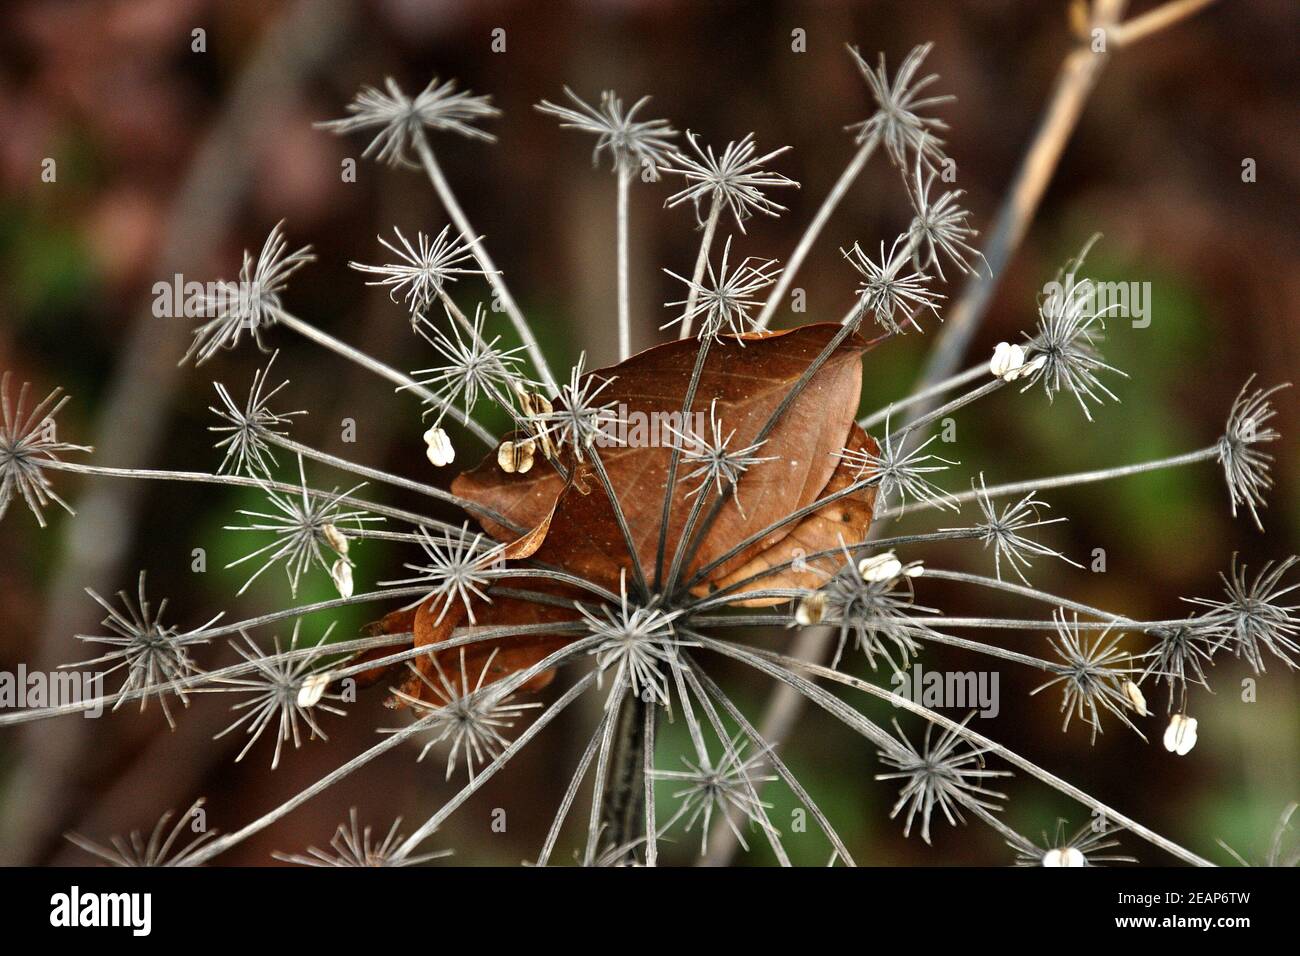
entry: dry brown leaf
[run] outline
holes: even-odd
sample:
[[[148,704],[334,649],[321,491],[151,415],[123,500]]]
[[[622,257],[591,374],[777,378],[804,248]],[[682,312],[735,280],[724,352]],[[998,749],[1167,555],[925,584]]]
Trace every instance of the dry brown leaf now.
[[[847,442],[855,449],[876,447],[853,423],[860,388],[862,340],[852,336],[831,355],[785,413],[758,454],[777,459],[751,467],[738,484],[743,513],[729,494],[691,569],[720,557],[742,540],[854,479],[837,454]],[[567,459],[568,482],[553,469],[536,469],[525,475],[504,472],[493,455],[452,483],[454,492],[497,511],[517,525],[533,529],[519,538],[493,521],[482,522],[489,533],[506,544],[505,557],[555,567],[616,593],[632,562],[610,500],[590,463]],[[706,409],[715,397],[724,436],[735,429],[728,448],[748,447],[810,364],[841,328],[816,324],[787,332],[733,338],[712,345],[697,391],[696,407]],[[604,447],[599,452],[632,533],[635,549],[648,575],[653,573],[671,447],[656,441]],[[601,393],[602,400],[621,404],[629,420],[655,421],[654,415],[679,414],[699,345],[691,340],[654,347],[615,367],[591,373],[614,381]],[[866,535],[874,495],[859,493],[765,536],[710,572],[709,582],[729,581],[789,559],[798,548],[807,553]],[[578,619],[572,603],[592,595],[548,579],[542,570],[536,578],[511,578],[488,589],[490,601],[474,600],[474,618],[478,626],[537,624]],[[532,665],[574,639],[572,635],[538,633],[466,646],[466,670],[472,681],[491,658],[486,684]],[[394,625],[415,631],[414,646],[437,646],[468,620],[464,606],[456,603],[444,613],[427,601],[410,617],[393,618]],[[670,561],[692,504],[686,495],[697,483],[678,482],[666,551]],[[811,569],[761,582],[764,587],[822,583]],[[409,672],[402,691],[431,703],[439,702],[423,681]],[[459,648],[433,652],[445,674],[459,674]],[[511,591],[539,592],[561,602],[559,606],[511,595]],[[438,684],[431,658],[419,658],[415,666]],[[549,671],[529,683],[532,689],[551,680]]]
[[[867,344],[852,335],[831,355],[785,413],[758,454],[778,459],[753,466],[741,479],[738,490],[744,513],[729,496],[689,571],[715,559],[745,537],[816,499],[830,478],[856,410],[861,382],[861,354]],[[841,328],[820,323],[785,332],[725,339],[711,346],[698,389],[694,410],[706,416],[713,398],[724,435],[735,429],[729,447],[736,449],[750,445],[797,380]],[[600,398],[623,406],[627,420],[648,423],[679,416],[699,345],[691,339],[653,347],[614,367],[590,373],[612,381]],[[668,446],[634,443],[600,449],[601,457],[632,532],[633,544],[644,568],[653,568],[660,529],[663,495],[671,452]],[[565,483],[553,469],[536,468],[526,475],[503,473],[492,454],[473,470],[458,477],[452,487],[457,494],[494,509],[522,527],[532,527],[554,509]],[[584,567],[606,586],[617,581],[618,569],[630,563],[619,531],[567,508],[564,522],[557,516],[554,525],[572,533],[571,519],[581,517],[579,535],[604,559],[580,558]],[[695,484],[678,481],[667,539],[669,556],[673,553],[689,512],[688,494]],[[724,576],[791,532],[786,526],[718,568],[714,576]],[[510,540],[511,532],[489,521],[483,527],[498,540]],[[595,496],[605,497],[597,481],[587,478]]]
[[[864,541],[871,524],[876,494],[876,487],[863,488],[812,513],[797,524],[788,536],[721,579],[715,578],[692,589],[694,595],[703,596],[800,557]],[[756,580],[734,592],[738,595],[757,590],[794,588],[809,589],[819,588],[839,567],[839,558],[824,557],[804,562]],[[861,480],[860,467],[842,459],[819,497],[827,497]],[[851,451],[878,454],[880,448],[855,422],[844,445]],[[785,603],[788,598],[772,597],[733,602],[737,607],[764,607]]]

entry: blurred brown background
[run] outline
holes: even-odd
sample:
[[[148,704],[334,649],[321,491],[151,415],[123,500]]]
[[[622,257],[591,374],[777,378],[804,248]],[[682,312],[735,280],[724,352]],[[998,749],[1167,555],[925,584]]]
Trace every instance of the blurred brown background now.
[[[158,279],[228,277],[281,217],[293,243],[313,243],[321,260],[294,278],[288,300],[292,310],[401,369],[428,364],[401,310],[344,264],[383,261],[375,234],[436,232],[446,221],[420,174],[359,162],[357,184],[340,182],[340,163],[365,145],[311,128],[338,115],[359,86],[392,75],[411,93],[435,75],[456,77],[503,108],[495,145],[440,139],[438,152],[461,199],[559,367],[586,349],[596,365],[614,360],[613,178],[588,162],[591,143],[531,109],[567,84],[593,102],[602,88],[655,97],[648,111],[719,145],[753,130],[761,147],[794,146],[775,166],[803,184],[776,196],[791,212],[752,221],[740,251],[784,258],[853,151],[844,127],[870,113],[869,97],[842,44],[886,53],[891,71],[914,43],[936,41],[926,65],[959,100],[941,110],[975,225],[987,229],[1071,43],[1064,2],[476,2],[44,2],[7,4],[0,51],[0,365],[43,392],[60,383],[75,397],[61,419],[61,438],[97,445],[97,464],[210,469],[220,461],[207,430],[214,378],[241,395],[262,358],[252,347],[177,371],[189,328],[149,316],[150,288]],[[1296,65],[1300,16],[1291,0],[1229,0],[1112,58],[970,354],[983,356],[1033,323],[1035,293],[1094,230],[1105,234],[1091,261],[1096,278],[1152,283],[1153,323],[1144,330],[1113,323],[1106,358],[1130,374],[1090,426],[1069,402],[1007,392],[961,416],[953,488],[982,469],[991,483],[1153,458],[1214,443],[1234,394],[1252,371],[1267,385],[1294,377],[1298,364]],[[211,825],[233,830],[374,741],[374,728],[400,725],[372,694],[271,774],[269,740],[235,766],[240,741],[209,738],[229,720],[222,701],[200,698],[170,733],[155,706],[96,721],[71,718],[0,732],[0,861],[84,862],[59,835],[70,828],[102,840],[207,794]],[[131,589],[142,567],[154,599],[171,595],[170,621],[191,627],[223,609],[232,620],[284,605],[288,588],[277,570],[236,600],[244,576],[221,568],[244,544],[219,529],[253,500],[232,491],[165,485],[138,487],[59,476],[58,487],[80,510],[44,531],[16,504],[0,526],[0,670],[59,664],[92,656],[75,641],[103,616],[79,588]],[[1183,759],[1159,747],[1165,696],[1151,693],[1150,745],[1114,725],[1090,750],[1082,727],[1061,735],[1055,694],[1027,697],[1040,676],[1002,669],[1002,715],[981,729],[1162,833],[1224,863],[1214,837],[1257,856],[1284,804],[1300,795],[1300,699],[1296,677],[1272,660],[1253,705],[1240,702],[1241,664],[1223,659],[1212,673],[1217,695],[1193,697],[1202,743]],[[1253,569],[1295,551],[1300,515],[1297,398],[1280,395],[1274,490],[1263,536],[1244,518],[1233,521],[1214,465],[1044,495],[1069,520],[1049,541],[1078,560],[1104,546],[1107,574],[1037,562],[1036,585],[1143,619],[1181,615],[1181,596],[1213,596],[1235,550]],[[828,719],[809,713],[783,753],[865,863],[1004,862],[1009,852],[985,829],[937,827],[933,850],[886,818],[895,796],[868,747]],[[289,408],[310,408],[293,433],[305,443],[428,480],[416,407],[386,385],[293,337],[272,331]],[[575,710],[547,732],[434,839],[464,862],[512,863],[535,855],[592,718]],[[400,749],[224,857],[223,863],[268,863],[269,852],[324,844],[351,804],[382,830],[397,813],[417,822],[452,791],[440,766]],[[893,238],[911,216],[897,172],[879,155],[839,209],[795,284],[808,290],[809,319],[836,319],[851,300],[853,279],[836,248]],[[689,270],[698,239],[690,209],[662,210],[669,185],[638,186],[633,193],[633,305],[639,344],[651,344],[677,290],[660,269]],[[873,409],[908,390],[931,337],[910,336],[868,357],[864,405]],[[1006,819],[1029,836],[1085,813],[1016,778]],[[955,613],[1026,613],[981,593],[927,589],[921,601]],[[378,543],[365,545],[358,582],[389,578],[407,555]],[[915,554],[934,564],[987,571],[990,557],[969,545]],[[769,689],[747,674],[723,670],[724,683],[755,714]],[[986,663],[933,649],[926,666],[976,670]],[[508,834],[489,832],[490,808],[508,808]],[[192,548],[208,548],[209,572],[189,573]],[[357,419],[358,444],[342,446],[338,422]],[[822,848],[795,845],[798,862],[825,862]],[[57,159],[57,183],[40,182],[43,158]],[[807,30],[807,53],[790,52],[793,29]],[[493,29],[506,29],[507,52],[489,52]],[[208,667],[231,656],[217,646],[199,654]],[[1130,838],[1125,846],[1149,862],[1166,862]],[[1245,157],[1257,160],[1258,182],[1242,183]],[[191,52],[193,29],[206,30],[206,53]],[[319,573],[302,600],[329,593]],[[465,281],[457,292],[469,303],[484,291]],[[368,616],[337,616],[346,635]],[[697,834],[671,852],[685,860]]]

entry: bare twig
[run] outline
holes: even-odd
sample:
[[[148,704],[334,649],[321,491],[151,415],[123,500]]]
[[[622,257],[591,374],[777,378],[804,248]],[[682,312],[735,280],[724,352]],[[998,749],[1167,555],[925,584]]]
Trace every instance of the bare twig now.
[[[1171,0],[1163,5],[1126,21],[1110,31],[1109,40],[1115,45],[1121,47],[1129,46],[1194,14],[1216,2],[1216,0]]]

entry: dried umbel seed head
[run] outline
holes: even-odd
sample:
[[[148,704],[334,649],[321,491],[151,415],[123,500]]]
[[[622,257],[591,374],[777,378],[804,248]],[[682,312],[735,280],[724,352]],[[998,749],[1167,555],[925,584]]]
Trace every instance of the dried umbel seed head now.
[[[994,778],[1011,776],[1010,771],[987,769],[984,757],[989,748],[972,748],[963,736],[963,728],[972,719],[970,715],[958,726],[949,727],[935,736],[933,724],[927,724],[922,745],[914,745],[897,721],[893,722],[896,735],[879,753],[880,761],[892,770],[875,776],[877,780],[893,780],[901,782],[901,790],[890,816],[896,819],[905,809],[904,837],[910,836],[913,825],[919,816],[921,824],[921,837],[927,844],[931,842],[931,825],[937,808],[952,826],[965,821],[963,809],[979,812],[998,812],[1006,795],[987,786]]]
[[[58,388],[32,407],[27,403],[30,387],[26,382],[18,390],[16,401],[11,394],[12,375],[6,371],[0,378],[0,518],[4,517],[11,501],[19,498],[27,504],[41,527],[45,527],[44,508],[53,501],[71,514],[74,510],[54,491],[46,475],[43,463],[58,461],[58,454],[65,452],[91,452],[91,447],[68,444],[58,440],[55,417],[68,400]]]
[[[182,364],[192,358],[201,366],[219,352],[237,347],[246,332],[262,351],[266,351],[262,337],[264,332],[279,321],[283,295],[291,275],[316,258],[309,245],[289,253],[282,220],[272,229],[256,259],[246,250],[238,281],[222,283],[205,302],[204,316],[211,316],[194,330],[192,343],[182,360]]]
[[[503,442],[498,449],[497,460],[501,469],[509,474],[525,474],[533,468],[536,448],[536,442],[531,439],[525,439],[517,442],[508,440]]]
[[[670,208],[688,200],[694,203],[698,225],[705,226],[707,217],[700,213],[710,199],[733,214],[738,228],[744,233],[744,222],[755,211],[774,216],[787,210],[765,196],[763,190],[772,187],[799,187],[798,183],[776,172],[763,169],[763,164],[791,149],[787,145],[757,158],[753,132],[738,142],[730,142],[719,156],[711,146],[702,148],[696,135],[688,130],[685,135],[695,157],[680,152],[674,156],[674,166],[662,171],[682,175],[688,186],[666,200],[665,206]]]
[[[749,312],[762,305],[765,297],[759,294],[776,281],[781,271],[775,260],[749,256],[737,263],[731,257],[731,237],[727,238],[720,264],[715,270],[713,262],[706,263],[707,275],[702,274],[697,278],[687,278],[665,269],[665,273],[687,285],[687,298],[664,303],[669,308],[684,307],[678,317],[662,325],[663,330],[680,323],[688,330],[696,318],[701,319],[697,337],[712,337],[720,341],[723,333],[738,335],[751,330],[754,324]]]
[[[563,91],[574,107],[561,106],[545,100],[536,105],[537,109],[561,120],[561,127],[589,133],[598,137],[592,156],[593,165],[597,164],[601,151],[607,151],[612,158],[614,171],[629,175],[639,170],[649,181],[658,181],[660,169],[668,165],[675,153],[671,139],[678,135],[666,119],[637,120],[636,115],[651,97],[643,96],[625,110],[621,99],[611,90],[602,91],[599,107],[595,107],[582,100],[566,86]]]
[[[329,574],[344,600],[287,606],[242,622],[178,632],[140,599],[108,610],[100,656],[81,667],[123,674],[122,689],[89,705],[218,691],[240,695],[228,733],[275,737],[274,768],[286,744],[326,737],[324,715],[344,716],[343,678],[405,660],[409,676],[392,699],[415,717],[387,736],[227,838],[168,854],[175,832],[119,845],[126,860],[202,863],[264,829],[325,788],[369,765],[408,738],[446,752],[448,777],[464,762],[470,780],[411,834],[373,841],[354,811],[328,851],[288,859],[332,865],[405,865],[433,858],[419,846],[581,694],[603,695],[565,713],[598,715],[537,862],[544,866],[591,785],[584,863],[656,863],[658,841],[695,828],[712,862],[760,831],[778,862],[790,863],[774,808],[794,796],[834,849],[831,862],[854,863],[848,849],[775,748],[709,675],[725,656],[729,684],[769,679],[783,699],[808,701],[874,745],[900,791],[892,812],[928,842],[934,818],[991,825],[1026,864],[1076,867],[1129,858],[1106,853],[1121,828],[1192,864],[1208,862],[1110,809],[1086,793],[919,700],[921,671],[905,693],[839,659],[850,637],[873,671],[881,658],[899,678],[925,644],[1043,671],[1062,696],[1063,722],[1136,721],[1148,708],[1139,684],[1149,677],[1178,681],[1166,747],[1185,755],[1196,742],[1185,693],[1217,651],[1230,648],[1259,671],[1268,652],[1294,665],[1300,628],[1286,561],[1249,580],[1235,565],[1223,595],[1192,622],[1138,621],[1030,587],[1022,573],[1035,555],[1061,556],[1030,533],[1050,523],[1030,487],[1058,488],[1197,461],[1222,463],[1234,507],[1262,507],[1269,475],[1273,391],[1244,390],[1221,439],[1210,448],[1154,462],[946,493],[928,478],[952,463],[929,452],[951,413],[998,391],[1068,392],[1087,410],[1104,398],[1101,323],[1118,305],[1098,308],[1099,286],[1068,266],[1041,302],[1036,333],[1018,345],[1002,342],[974,368],[953,375],[960,348],[940,345],[919,388],[856,423],[868,347],[941,315],[944,296],[930,288],[949,262],[965,273],[977,260],[959,190],[937,194],[943,159],[919,46],[893,75],[858,61],[878,108],[857,130],[860,147],[784,268],[796,271],[831,213],[876,148],[910,175],[914,220],[892,243],[856,242],[847,256],[861,276],[857,303],[842,322],[734,337],[783,313],[794,275],[714,234],[721,218],[780,211],[764,192],[794,182],[763,169],[750,136],[718,155],[688,140],[696,160],[675,157],[667,122],[639,120],[611,94],[599,104],[544,108],[590,134],[617,169],[619,365],[556,380],[482,239],[465,221],[427,139],[436,129],[488,140],[472,123],[497,113],[486,100],[436,82],[417,96],[367,89],[333,130],[367,130],[381,160],[422,166],[453,224],[432,238],[394,234],[389,263],[359,268],[406,303],[415,330],[437,355],[433,367],[401,374],[289,313],[284,285],[311,254],[289,251],[278,228],[239,278],[256,286],[206,314],[190,356],[202,360],[260,331],[302,335],[421,397],[430,462],[444,467],[457,457],[442,422],[447,415],[498,457],[457,478],[451,493],[289,441],[262,372],[244,404],[219,387],[224,476],[84,466],[62,460],[53,425],[57,396],[30,411],[0,383],[0,513],[18,494],[41,515],[49,470],[259,486],[272,503],[235,530],[268,536],[233,565],[284,566],[293,591],[308,570]],[[627,194],[638,170],[653,178],[668,164],[687,181],[673,201],[696,204],[703,234],[677,318],[684,339],[631,356]],[[1030,843],[997,818],[1003,801],[984,758],[1001,759],[1093,811],[1078,832]],[[1056,661],[1029,655],[1006,631],[1042,631],[1045,619],[944,616],[916,599],[953,581],[1056,606]],[[438,499],[437,518],[307,482],[302,458]],[[403,603],[353,641],[299,646],[301,617],[321,610],[398,600]],[[350,541],[424,551],[403,564],[409,575],[354,596]],[[470,276],[490,286],[521,347],[500,349],[493,307],[465,316],[447,291]],[[920,564],[906,546],[944,540],[944,555],[993,547],[995,578]],[[886,519],[969,502],[979,510],[966,527],[894,535]],[[731,630],[794,624],[814,627],[804,654],[729,639]],[[239,632],[243,662],[205,672],[189,658],[189,646]],[[656,767],[658,721],[673,721],[675,742],[693,749],[682,771]],[[890,702],[927,722],[918,746],[876,723]],[[639,415],[681,412],[659,420],[675,443],[627,439]],[[481,400],[512,417],[507,443],[473,417]],[[273,480],[271,447],[298,453],[297,483]],[[0,726],[73,712],[64,705],[0,713]],[[273,621],[295,621],[290,646],[248,635]],[[581,670],[537,702],[511,703],[544,687],[561,668]],[[958,325],[974,330],[985,307],[963,297]],[[839,640],[829,667],[814,663],[817,642]],[[763,783],[786,784],[781,803],[764,802]],[[470,515],[458,528],[442,512],[452,504]],[[736,488],[751,466],[761,473],[746,480],[746,516]],[[983,642],[945,633],[987,628]],[[907,422],[891,430],[890,414],[905,408]],[[1022,582],[1002,583],[1002,559]],[[1132,631],[1132,652],[1111,629]],[[408,530],[371,531],[380,519]],[[424,314],[440,304],[448,325]],[[865,431],[884,420],[878,444]]]
[[[408,97],[391,77],[385,80],[386,93],[372,86],[365,86],[347,107],[348,117],[315,124],[341,135],[360,130],[375,134],[361,155],[395,166],[415,166],[411,153],[424,143],[424,130],[454,132],[471,139],[492,142],[496,137],[472,125],[482,119],[499,116],[501,112],[490,104],[490,97],[457,90],[456,80],[441,81],[436,77],[418,94]]]

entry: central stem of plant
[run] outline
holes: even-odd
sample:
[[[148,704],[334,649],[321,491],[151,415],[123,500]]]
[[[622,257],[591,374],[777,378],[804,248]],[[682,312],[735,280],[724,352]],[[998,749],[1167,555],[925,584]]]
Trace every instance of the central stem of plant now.
[[[606,846],[622,847],[644,836],[645,791],[644,752],[646,708],[656,705],[644,701],[635,695],[627,694],[616,717],[615,735],[603,800],[603,818]]]

